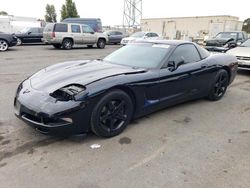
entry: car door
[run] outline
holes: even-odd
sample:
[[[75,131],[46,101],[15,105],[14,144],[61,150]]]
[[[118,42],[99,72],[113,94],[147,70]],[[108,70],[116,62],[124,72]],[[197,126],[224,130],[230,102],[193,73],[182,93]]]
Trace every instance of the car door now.
[[[82,35],[80,25],[72,24],[71,27],[71,32],[73,36],[74,42],[76,44],[82,44]]]
[[[192,97],[197,96],[203,91],[205,80],[204,82],[204,77],[203,73],[205,69],[204,68],[206,65],[206,61],[202,60],[200,55],[196,47],[192,44],[183,44],[176,47],[176,48],[165,63],[163,67],[160,71],[160,80],[159,78],[160,86],[160,100],[169,104],[176,103],[180,102]],[[198,80],[201,79],[202,81]]]
[[[24,43],[32,43],[36,42],[36,40],[38,33],[38,28],[31,28],[27,31],[28,32],[24,34],[23,39],[22,39]]]
[[[123,37],[123,33],[118,31],[114,33],[116,33],[116,43],[120,43]]]
[[[109,42],[111,43],[115,43],[116,41],[116,33],[114,31],[110,31],[108,34]]]
[[[97,41],[97,36],[93,29],[91,28],[87,25],[82,25],[82,32],[83,32],[82,34],[83,44],[95,44]]]

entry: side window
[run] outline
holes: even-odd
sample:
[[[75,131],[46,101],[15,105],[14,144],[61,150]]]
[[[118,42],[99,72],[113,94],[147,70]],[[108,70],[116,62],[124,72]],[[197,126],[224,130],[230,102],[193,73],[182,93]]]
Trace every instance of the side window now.
[[[35,33],[39,33],[39,32],[38,28],[32,28],[27,32]]]
[[[54,31],[57,32],[67,32],[68,29],[67,24],[55,24],[55,26]]]
[[[240,33],[242,32],[238,33],[238,40],[243,40],[244,38],[242,33]]]
[[[72,33],[81,33],[80,26],[78,25],[71,25],[71,29]]]
[[[148,37],[151,37],[151,33],[148,33],[144,36]]]
[[[93,33],[94,32],[93,29],[86,25],[83,25],[82,27],[83,33]]]
[[[151,33],[151,37],[158,37],[158,34],[154,33]]]
[[[112,35],[116,35],[116,32],[112,31],[108,34]]]
[[[200,56],[197,50],[193,44],[186,44],[178,46],[172,54],[169,60],[170,61],[177,61],[181,58],[183,58],[185,62],[185,63],[189,63],[196,62],[201,60],[200,57]]]
[[[117,36],[118,35],[124,35],[120,32],[115,32]]]
[[[39,33],[43,33],[44,28],[39,28]]]

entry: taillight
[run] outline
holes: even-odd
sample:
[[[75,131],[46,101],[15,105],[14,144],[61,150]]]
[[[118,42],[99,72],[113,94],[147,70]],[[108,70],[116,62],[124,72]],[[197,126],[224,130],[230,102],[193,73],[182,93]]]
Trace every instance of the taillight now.
[[[55,32],[52,32],[52,36],[54,39],[55,35]]]

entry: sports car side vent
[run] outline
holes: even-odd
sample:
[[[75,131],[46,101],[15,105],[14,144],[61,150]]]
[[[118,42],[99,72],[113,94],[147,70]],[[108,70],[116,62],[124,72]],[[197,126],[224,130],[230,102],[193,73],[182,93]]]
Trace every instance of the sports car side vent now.
[[[49,95],[55,98],[59,101],[65,101],[74,100],[74,96],[83,91],[86,89],[85,87],[79,84],[71,84],[73,85],[69,85],[59,89]]]

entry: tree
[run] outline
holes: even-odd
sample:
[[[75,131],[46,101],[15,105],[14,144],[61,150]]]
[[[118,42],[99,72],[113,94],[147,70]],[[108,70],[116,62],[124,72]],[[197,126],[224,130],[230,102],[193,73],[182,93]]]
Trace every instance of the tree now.
[[[0,15],[8,15],[8,13],[4,11],[0,11]]]
[[[243,26],[242,30],[248,33],[250,33],[250,18],[249,18],[245,20],[244,19]]]
[[[46,10],[45,21],[48,22],[57,22],[57,17],[54,5],[51,5],[47,4],[46,6]]]
[[[74,17],[78,18],[79,17],[76,7],[75,2],[74,2],[71,0],[66,0],[65,4],[63,6],[62,4],[61,15],[61,20],[65,20],[64,19],[69,17],[74,18]]]

